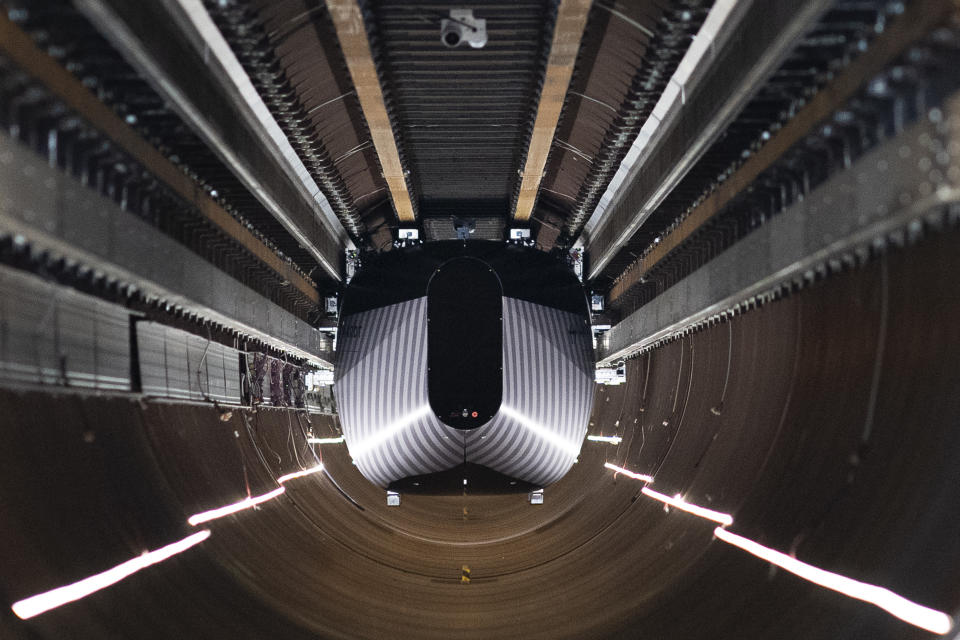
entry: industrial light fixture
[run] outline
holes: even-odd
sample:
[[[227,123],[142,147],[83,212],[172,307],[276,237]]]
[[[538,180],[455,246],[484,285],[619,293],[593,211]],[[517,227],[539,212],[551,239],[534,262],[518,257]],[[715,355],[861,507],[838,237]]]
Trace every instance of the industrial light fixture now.
[[[329,317],[335,317],[338,313],[338,297],[335,295],[325,296],[325,314]]]
[[[330,369],[319,369],[319,370],[308,372],[305,377],[305,383],[308,390],[314,390],[320,387],[331,386],[334,382],[334,371]]]
[[[323,438],[316,438],[312,437],[307,439],[307,444],[338,444],[344,442],[344,436],[339,437]]]
[[[535,242],[531,236],[531,232],[529,228],[510,228],[508,236],[508,243],[523,246],[531,247],[535,245]]]
[[[617,386],[626,382],[625,368],[619,367],[600,367],[595,370],[595,383],[611,386]]]
[[[397,235],[397,239],[394,244],[397,248],[415,245],[420,243],[419,234],[419,230],[416,228],[399,228]]]

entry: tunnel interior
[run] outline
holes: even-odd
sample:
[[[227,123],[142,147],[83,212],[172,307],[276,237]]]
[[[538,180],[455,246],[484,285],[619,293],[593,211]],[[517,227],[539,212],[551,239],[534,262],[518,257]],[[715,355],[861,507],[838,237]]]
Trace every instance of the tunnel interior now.
[[[955,0],[522,0],[491,0],[466,8],[448,1],[269,0],[0,0],[0,640],[168,639],[491,640],[899,640],[960,639],[960,286],[960,10]]]
[[[358,474],[342,448],[323,449],[324,472],[292,481],[284,497],[211,525],[211,540],[145,574],[24,623],[3,619],[9,637],[171,636],[177,633],[242,637],[450,637],[634,637],[639,626],[655,637],[823,637],[926,638],[928,634],[854,600],[838,597],[716,541],[710,523],[644,498],[636,481],[604,470],[605,461],[656,476],[656,488],[734,515],[733,530],[822,566],[948,610],[960,595],[954,573],[960,547],[952,520],[960,490],[955,463],[959,450],[955,329],[932,321],[929,314],[960,313],[960,300],[945,264],[956,264],[955,230],[732,318],[629,360],[626,385],[598,388],[590,433],[622,433],[623,443],[584,448],[578,464],[536,507],[517,495],[404,496],[402,509],[387,508],[379,491]],[[279,476],[315,462],[304,435],[332,433],[335,421],[317,416],[289,418],[283,410],[236,411],[225,421],[215,408],[34,392],[4,392],[5,415],[19,417],[4,430],[3,596],[11,601],[110,565],[195,531],[185,521],[190,514],[267,491]]]

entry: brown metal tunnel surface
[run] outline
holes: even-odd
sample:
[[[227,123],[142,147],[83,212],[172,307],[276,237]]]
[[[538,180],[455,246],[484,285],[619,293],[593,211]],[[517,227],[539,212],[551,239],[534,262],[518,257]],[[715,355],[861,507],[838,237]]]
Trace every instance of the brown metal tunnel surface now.
[[[546,491],[545,505],[532,507],[522,496],[404,496],[401,508],[387,508],[382,491],[361,478],[341,444],[320,446],[328,472],[291,480],[284,495],[251,510],[208,523],[212,536],[200,545],[98,593],[22,623],[3,606],[2,638],[711,638],[931,638],[871,605],[816,587],[714,539],[712,524],[641,496],[641,483],[603,469],[605,460],[655,477],[655,489],[735,516],[732,531],[826,569],[890,589],[918,603],[955,614],[960,603],[960,516],[960,429],[960,334],[948,318],[960,316],[956,230],[929,238],[629,361],[627,385],[598,388],[591,433],[624,436],[620,446],[587,442],[573,471]],[[186,524],[188,515],[277,489],[277,476],[317,464],[303,434],[332,435],[331,418],[268,409],[236,411],[224,422],[213,407],[144,403],[131,399],[3,391],[0,400],[7,425],[0,433],[0,596],[7,603],[83,578],[199,530]],[[470,568],[470,583],[460,582],[464,565]]]

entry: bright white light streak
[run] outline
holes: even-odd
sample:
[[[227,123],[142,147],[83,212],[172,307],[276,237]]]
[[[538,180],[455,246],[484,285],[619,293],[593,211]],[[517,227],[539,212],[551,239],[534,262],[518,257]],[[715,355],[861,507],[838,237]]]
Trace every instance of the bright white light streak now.
[[[106,571],[65,586],[21,600],[12,605],[13,612],[20,618],[25,620],[84,597],[110,586],[145,568],[174,556],[207,539],[211,534],[209,530],[203,530],[184,539],[153,551],[147,552]]]
[[[322,463],[308,469],[295,472],[284,475],[278,478],[277,481],[279,484],[283,484],[288,481],[297,478],[302,477],[323,471],[324,467]]]
[[[568,441],[555,432],[542,425],[539,424],[512,408],[504,404],[500,410],[505,414],[518,422],[538,437],[552,445],[560,449],[575,459],[580,454],[580,443]]]
[[[719,539],[780,567],[815,584],[859,600],[873,604],[905,622],[937,634],[947,634],[953,627],[953,620],[948,614],[914,603],[882,587],[860,582],[813,566],[718,527],[713,534]]]
[[[328,438],[308,438],[307,441],[308,444],[338,444],[344,442],[344,436]]]
[[[612,464],[608,462],[603,466],[614,471],[619,474],[622,474],[637,480],[648,483],[652,483],[654,479],[651,476],[642,474],[635,473],[624,468]]]
[[[262,495],[254,497],[249,497],[239,502],[215,509],[193,515],[188,518],[188,523],[193,526],[205,522],[221,518],[243,510],[248,509],[279,496],[285,492],[285,487],[282,486],[277,489]]]
[[[617,445],[621,443],[622,439],[620,436],[606,436],[588,435],[586,440],[597,442],[602,442]]]
[[[396,435],[422,417],[428,414],[431,410],[429,404],[425,404],[387,426],[365,440],[352,446],[348,445],[349,452],[354,459],[358,458],[382,444],[392,437]]]
[[[678,495],[674,497],[670,497],[655,491],[645,486],[641,491],[644,495],[689,513],[718,523],[724,525],[729,525],[733,523],[733,517],[729,514],[723,513],[708,509],[686,502]]]

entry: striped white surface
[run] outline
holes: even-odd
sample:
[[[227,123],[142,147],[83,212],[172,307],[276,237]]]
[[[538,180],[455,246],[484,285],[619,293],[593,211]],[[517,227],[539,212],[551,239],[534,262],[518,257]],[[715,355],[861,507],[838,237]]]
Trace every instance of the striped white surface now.
[[[442,424],[429,409],[427,373],[427,301],[425,297],[346,317],[338,339],[339,357],[334,388],[347,445],[361,474],[383,488],[401,478],[451,469],[466,460],[486,466],[513,477],[545,487],[563,476],[574,462],[585,434],[592,405],[593,367],[590,334],[584,317],[508,297],[503,300],[504,379],[502,408],[488,424],[465,433]]]
[[[591,337],[584,319],[574,314],[511,298],[503,298],[504,344],[504,376],[502,408],[489,424],[467,433],[467,457],[469,461],[482,464],[513,477],[543,486],[553,483],[565,475],[576,459],[587,430],[593,399],[593,358]],[[552,436],[543,437],[541,430],[547,430]]]
[[[345,439],[357,467],[365,477],[375,484],[385,487],[391,482],[406,477],[450,469],[463,461],[463,437],[461,432],[442,424],[429,410],[427,376],[427,298],[423,297],[346,317],[338,335],[338,359],[334,389]],[[409,416],[415,417],[405,425]]]

